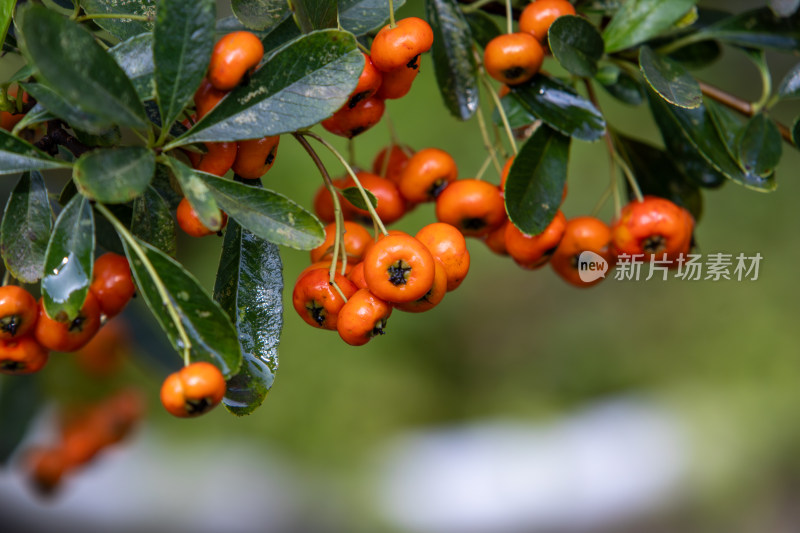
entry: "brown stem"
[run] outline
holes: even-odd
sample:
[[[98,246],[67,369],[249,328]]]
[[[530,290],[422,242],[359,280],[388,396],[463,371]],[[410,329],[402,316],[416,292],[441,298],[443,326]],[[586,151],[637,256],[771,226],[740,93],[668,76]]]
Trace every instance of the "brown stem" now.
[[[705,82],[698,80],[702,93],[712,99],[746,116],[751,117],[756,113],[751,103]],[[789,144],[794,145],[791,132],[787,126],[777,121],[775,121],[783,139]]]
[[[48,154],[53,155],[57,155],[57,146],[61,145],[68,149],[75,157],[78,157],[92,148],[87,146],[65,131],[61,122],[62,121],[54,120],[47,123],[47,133],[37,142],[35,146]]]

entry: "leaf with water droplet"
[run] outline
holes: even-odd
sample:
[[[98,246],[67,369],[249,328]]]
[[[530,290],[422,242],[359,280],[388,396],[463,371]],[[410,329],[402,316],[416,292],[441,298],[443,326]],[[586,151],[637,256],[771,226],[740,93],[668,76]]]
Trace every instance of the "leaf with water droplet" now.
[[[44,307],[49,316],[58,320],[72,320],[78,315],[88,292],[92,277],[95,242],[95,232],[93,212],[88,199],[81,195],[75,195],[67,204],[57,218],[45,255],[44,275],[41,284]]]
[[[211,195],[226,213],[244,227],[256,235],[273,243],[301,250],[310,250],[323,243],[324,233],[321,223],[315,216],[288,198],[272,191],[255,186],[233,181],[207,173],[194,171],[195,175],[207,185]]]
[[[145,302],[167,335],[176,351],[182,354],[185,344],[179,333],[179,328],[167,307],[157,287],[158,280],[165,288],[168,305],[174,309],[178,320],[190,342],[189,361],[207,361],[218,367],[227,379],[239,371],[242,358],[236,331],[231,321],[216,301],[211,298],[193,275],[179,263],[156,248],[134,237],[152,267],[148,269],[143,261],[131,247],[129,242],[123,239],[126,254],[129,260],[133,275]]]
[[[238,332],[243,354],[243,362],[240,372],[228,381],[226,394],[223,402],[230,412],[240,416],[249,414],[261,404],[273,384],[278,367],[278,346],[283,323],[282,292],[283,288],[282,264],[277,246],[252,234],[232,220],[227,228],[213,295],[233,321]]]
[[[36,171],[23,174],[9,197],[0,227],[0,249],[7,269],[19,280],[26,283],[35,283],[43,276],[45,257],[52,226],[52,216],[46,187],[42,175]]]

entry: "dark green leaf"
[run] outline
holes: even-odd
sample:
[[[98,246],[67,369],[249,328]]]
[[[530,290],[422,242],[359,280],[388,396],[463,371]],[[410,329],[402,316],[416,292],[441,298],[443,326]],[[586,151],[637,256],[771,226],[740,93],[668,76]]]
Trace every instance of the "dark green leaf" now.
[[[135,236],[159,249],[170,256],[175,256],[177,249],[176,240],[177,234],[176,225],[169,206],[156,189],[149,185],[142,195],[136,198],[133,203],[133,214],[131,224],[131,231]]]
[[[278,367],[278,346],[283,323],[282,293],[283,289],[282,265],[277,246],[257,237],[240,226],[232,220],[226,232],[213,295],[235,324],[243,354],[241,370],[228,381],[226,393],[223,402],[230,412],[239,416],[249,414],[261,404],[273,384]]]
[[[234,14],[243,26],[251,30],[258,30],[262,31],[273,27],[280,23],[290,13],[288,3],[284,0],[231,0],[231,7]]]
[[[37,103],[17,124],[14,129],[21,132],[21,130],[37,124],[41,124],[58,118],[48,111],[41,105]]]
[[[0,129],[0,174],[14,174],[22,171],[69,167],[71,165],[65,162],[56,160],[28,143],[12,135],[7,131]]]
[[[796,51],[800,46],[800,26],[797,22],[800,18],[796,14],[788,18],[779,18],[767,6],[731,16],[700,31],[701,35],[708,39],[717,39],[732,44],[748,47],[763,48],[773,48],[788,51]]]
[[[113,252],[121,255],[125,255],[125,250],[116,230],[104,216],[95,216],[95,236],[97,244],[105,250]],[[131,228],[132,210],[127,204],[112,204],[105,207],[127,228]]]
[[[92,115],[104,118],[113,123],[136,128],[144,128],[146,121],[144,109],[132,84],[120,67],[83,27],[44,7],[29,4],[18,11],[19,25],[23,36],[22,49],[26,57],[38,70],[37,79],[46,85],[70,105]]]
[[[368,209],[367,204],[364,200],[362,195],[357,187],[348,187],[341,190],[342,196],[349,202],[359,209],[366,210]],[[375,209],[377,206],[378,200],[373,193],[365,189],[370,202]]]
[[[213,197],[224,211],[244,228],[259,237],[273,243],[301,250],[310,250],[324,242],[324,232],[321,224],[313,215],[286,197],[268,190],[233,181],[203,172],[195,172],[195,175],[207,185]]]
[[[173,175],[180,185],[184,195],[194,210],[200,220],[209,230],[218,231],[222,228],[222,218],[218,204],[211,192],[204,182],[194,170],[176,159],[170,159],[169,164],[173,171]]]
[[[118,126],[113,126],[105,130],[104,130],[97,134],[91,134],[82,130],[73,128],[76,138],[82,143],[88,146],[95,147],[108,147],[120,145],[121,140],[121,132]]]
[[[4,43],[6,36],[12,17],[15,5],[16,5],[16,0],[0,0],[0,43]]]
[[[683,66],[667,57],[660,56],[647,46],[641,46],[639,58],[640,68],[644,77],[653,89],[665,100],[679,107],[692,108],[699,107],[702,103],[702,93],[698,83]]]
[[[192,99],[206,72],[214,44],[213,38],[216,16],[216,5],[214,0],[171,0],[159,2],[157,10],[156,21],[153,33],[153,47],[155,70],[155,81],[162,126],[169,126]]]
[[[767,176],[773,173],[781,158],[782,152],[782,141],[780,132],[774,122],[763,113],[758,113],[750,119],[740,133],[738,140],[738,159],[742,167],[746,172],[762,176]]]
[[[64,121],[72,127],[80,129],[90,133],[99,133],[107,130],[113,123],[106,118],[88,113],[74,106],[67,102],[58,94],[45,85],[33,83],[23,84],[24,90],[28,92],[46,109],[54,116]]]
[[[521,148],[514,160],[507,179],[505,189],[505,200],[507,213],[511,222],[526,234],[533,235],[541,233],[551,222],[559,210],[567,173],[567,162],[570,142],[570,138],[544,125],[537,129]]]
[[[555,80],[543,75],[536,75],[531,82],[511,87],[511,93],[522,105],[528,112],[540,118],[547,124],[563,134],[587,141],[593,141],[599,139],[604,134],[606,125],[602,115],[591,102],[580,96],[573,90],[567,86]]]
[[[693,7],[697,0],[627,0],[622,5],[603,32],[606,53],[612,53],[625,49],[646,41],[658,35],[669,28],[678,21]]]
[[[639,80],[625,71],[610,65],[601,68],[598,72],[596,78],[607,92],[617,99],[626,104],[631,105],[640,105],[644,100],[645,96],[643,87]]]
[[[4,466],[22,441],[42,404],[41,392],[35,376],[16,376],[0,375],[0,429],[0,466]]]
[[[500,29],[492,18],[484,12],[478,10],[464,14],[466,20],[470,27],[470,30],[475,41],[483,48],[493,39],[502,33]]]
[[[794,144],[795,148],[800,147],[800,116],[795,119],[793,124],[791,132],[792,140]]]
[[[688,109],[670,105],[650,90],[648,94],[653,114],[668,150],[682,167],[688,176],[703,186],[716,186],[722,183],[721,175],[749,188],[761,191],[773,191],[776,185],[773,176],[763,177],[744,172],[730,155],[724,141],[720,137],[705,106],[693,109]]]
[[[722,140],[729,155],[734,161],[738,161],[738,142],[739,134],[743,126],[743,122],[739,115],[728,108],[711,100],[707,100],[704,104],[716,131],[718,135]]]
[[[73,169],[73,178],[80,192],[91,199],[104,203],[124,203],[132,200],[143,192],[152,180],[155,170],[155,156],[152,149],[130,146],[114,148],[93,150],[84,154],[77,160]]]
[[[703,204],[700,189],[686,177],[670,155],[663,151],[646,143],[621,135],[615,135],[614,139],[618,151],[633,173],[642,193],[646,195],[653,195],[666,198],[688,210],[697,222],[700,218]]]
[[[461,120],[466,120],[472,116],[477,109],[479,101],[479,93],[477,73],[477,64],[474,58],[471,30],[455,0],[425,0],[426,12],[434,33],[432,56],[438,85],[446,106],[452,115]]]
[[[16,278],[25,283],[34,283],[43,277],[45,256],[52,226],[52,216],[45,183],[40,173],[34,171],[30,173],[24,173],[10,195],[4,211],[0,232],[0,250],[7,270]]]
[[[179,332],[179,327],[184,330],[189,342],[189,358],[190,362],[205,361],[216,365],[227,379],[236,374],[241,367],[241,353],[236,331],[228,316],[199,283],[181,264],[151,245],[134,238],[145,257],[141,258],[124,238],[123,241],[135,280],[146,303],[166,333],[176,351],[183,355],[187,347]],[[159,283],[164,287],[166,302],[158,289]],[[174,317],[168,310],[174,310]]]
[[[227,141],[258,138],[294,131],[313,125],[328,117],[344,104],[355,86],[363,68],[364,59],[351,34],[334,30],[324,30],[304,35],[274,54],[251,78],[248,84],[236,88],[186,134],[173,142],[170,147],[202,141]]]
[[[685,46],[669,54],[670,58],[680,63],[685,67],[691,69],[698,69],[706,67],[714,63],[722,55],[722,49],[719,43],[715,41],[708,40],[695,43]]]
[[[800,97],[800,63],[798,63],[784,77],[778,89],[778,94],[781,99],[791,99]]]
[[[141,101],[155,98],[155,84],[154,75],[155,69],[153,55],[153,36],[149,33],[144,33],[130,38],[109,49],[109,53],[116,61],[131,81]]]
[[[93,19],[93,22],[120,40],[125,40],[142,33],[152,31],[156,8],[156,0],[80,0],[81,6],[87,14],[130,15],[149,16],[152,20],[145,22],[122,18]]]
[[[775,14],[781,17],[788,17],[797,11],[800,6],[800,0],[769,0],[769,5]]]
[[[528,126],[538,119],[532,114],[521,104],[519,100],[509,95],[501,98],[501,104],[511,128],[516,129]],[[502,126],[502,119],[496,107],[492,114],[492,119],[495,124]]]
[[[384,0],[338,0],[339,20],[342,28],[358,36],[364,35],[385,25],[388,19],[388,3]],[[399,0],[393,3],[395,12],[405,4],[405,0]]]
[[[289,0],[289,6],[293,13],[297,24],[303,33],[307,33],[317,30],[331,28],[336,28],[338,23],[338,10],[336,0]]]
[[[183,196],[180,185],[174,177],[169,167],[163,164],[157,164],[154,178],[151,185],[167,203],[171,211],[175,212]]]
[[[290,12],[287,12],[285,16],[281,22],[268,30],[263,37],[261,37],[266,56],[269,56],[272,52],[299,37],[301,33]]]
[[[602,37],[594,25],[585,18],[579,16],[565,15],[555,20],[548,31],[548,38],[552,54],[567,71],[581,77],[593,77],[597,71],[597,63],[604,54],[604,43]]]
[[[44,309],[50,317],[61,320],[72,320],[77,316],[85,300],[92,278],[95,242],[95,233],[93,212],[88,199],[80,195],[76,195],[67,204],[57,218],[46,252],[44,267],[44,274],[41,284]]]

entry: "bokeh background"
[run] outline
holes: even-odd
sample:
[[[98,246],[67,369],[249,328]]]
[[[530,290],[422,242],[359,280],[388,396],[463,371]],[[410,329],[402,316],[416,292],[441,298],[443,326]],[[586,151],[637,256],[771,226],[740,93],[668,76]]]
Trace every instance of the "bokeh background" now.
[[[785,144],[777,193],[761,194],[730,184],[705,194],[705,211],[696,232],[699,253],[762,254],[758,281],[619,281],[610,279],[586,291],[567,286],[548,267],[531,273],[490,252],[481,241],[471,240],[472,268],[464,284],[427,315],[394,313],[386,335],[359,349],[345,345],[334,333],[309,328],[290,307],[293,279],[308,262],[308,254],[284,249],[286,311],[278,378],[261,409],[239,420],[220,408],[199,420],[175,420],[158,403],[158,387],[169,369],[157,355],[170,350],[139,300],[126,311],[133,355],[120,379],[139,383],[147,393],[150,411],[134,436],[70,478],[53,499],[41,500],[28,486],[14,459],[0,471],[0,531],[70,531],[317,532],[673,532],[780,533],[800,530],[800,311],[798,284],[800,260],[800,155]],[[386,107],[400,140],[417,149],[433,146],[448,150],[458,161],[460,176],[473,176],[485,158],[476,120],[460,123],[447,114],[437,90],[431,60],[426,56],[411,95]],[[572,142],[568,197],[563,208],[568,217],[590,213],[609,180],[604,143]],[[308,206],[320,180],[314,165],[290,137],[285,137],[264,184]],[[63,358],[55,359],[37,381],[49,400],[26,442],[47,441],[57,406],[90,389]],[[756,100],[760,90],[758,74],[742,53],[727,48],[720,62],[695,74],[745,98]],[[660,145],[660,138],[645,107],[629,108],[600,93],[600,103],[611,125]],[[179,242],[179,258],[211,289],[222,240],[185,240]],[[385,122],[357,139],[356,160],[365,167],[390,138]],[[435,218],[432,205],[423,205],[395,226],[412,233]],[[776,84],[798,58],[769,54]],[[775,107],[775,116],[790,125],[800,108],[788,102]],[[762,3],[718,0],[700,4],[739,11]],[[409,0],[401,15],[423,15],[421,1]],[[333,158],[324,158],[334,176],[341,172]],[[607,221],[614,215],[609,203],[601,213]],[[12,69],[7,58],[0,61],[3,72]]]

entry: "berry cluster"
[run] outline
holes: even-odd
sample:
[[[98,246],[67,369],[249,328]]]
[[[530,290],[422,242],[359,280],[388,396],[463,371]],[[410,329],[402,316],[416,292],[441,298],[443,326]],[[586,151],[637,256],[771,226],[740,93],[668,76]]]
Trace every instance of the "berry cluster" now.
[[[49,445],[37,445],[28,449],[24,456],[24,467],[33,486],[40,494],[49,495],[57,488],[65,476],[88,464],[103,450],[123,440],[132,430],[144,414],[144,403],[140,393],[133,389],[123,389],[104,399],[91,405],[61,413],[59,437],[58,441]]]
[[[258,65],[264,54],[263,45],[256,35],[247,31],[237,31],[225,35],[216,44],[212,53],[206,78],[196,92],[194,98],[196,114],[183,123],[188,128],[212,111],[227,94],[245,80]],[[280,136],[271,136],[258,139],[244,140],[236,142],[212,142],[204,143],[205,152],[185,151],[194,169],[223,177],[231,169],[242,179],[252,180],[260,178],[272,167],[276,157]],[[228,216],[220,210],[216,229],[211,229],[202,222],[187,199],[183,198],[177,208],[177,221],[182,230],[193,237],[201,237],[216,233],[226,226]]]
[[[71,319],[65,316],[50,317],[46,312],[42,298],[38,301],[25,289],[15,285],[0,286],[0,372],[7,374],[26,374],[38,371],[46,364],[50,351],[65,352],[74,352],[87,345],[105,322],[119,313],[133,296],[135,289],[127,259],[123,256],[109,252],[96,259],[93,269],[93,279],[84,303],[77,316]]]

